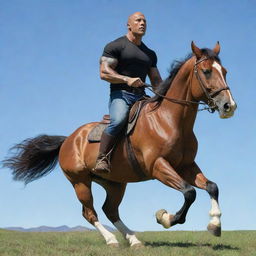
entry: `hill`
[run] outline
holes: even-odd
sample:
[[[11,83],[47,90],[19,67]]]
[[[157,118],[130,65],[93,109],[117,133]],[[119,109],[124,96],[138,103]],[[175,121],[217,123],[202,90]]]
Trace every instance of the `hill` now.
[[[92,231],[96,229],[92,229],[85,227],[81,226],[69,227],[65,225],[60,226],[56,227],[42,226],[30,228],[16,227],[9,227],[1,228],[5,230],[24,232],[75,232]],[[116,230],[108,226],[104,225],[106,229],[107,229],[111,232],[113,232]]]

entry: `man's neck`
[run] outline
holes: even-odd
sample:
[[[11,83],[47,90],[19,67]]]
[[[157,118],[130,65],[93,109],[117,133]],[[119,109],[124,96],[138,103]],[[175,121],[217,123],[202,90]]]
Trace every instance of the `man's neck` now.
[[[143,36],[138,36],[128,32],[126,35],[126,36],[128,39],[130,41],[137,45],[141,45],[142,37]]]

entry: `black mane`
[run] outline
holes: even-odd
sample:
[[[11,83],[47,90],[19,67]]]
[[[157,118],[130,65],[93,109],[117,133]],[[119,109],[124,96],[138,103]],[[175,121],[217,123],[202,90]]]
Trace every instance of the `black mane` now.
[[[189,59],[193,57],[193,53],[189,53],[183,60],[175,60],[171,65],[168,78],[163,81],[154,91],[159,94],[162,95],[166,95],[166,94],[172,83],[177,74],[185,62],[189,60]],[[217,54],[212,51],[213,50],[206,48],[202,48],[204,49],[201,49],[203,56],[213,59],[220,63],[222,63],[221,62]],[[160,104],[163,99],[163,97],[156,95],[149,100],[151,102],[157,102],[157,106]]]

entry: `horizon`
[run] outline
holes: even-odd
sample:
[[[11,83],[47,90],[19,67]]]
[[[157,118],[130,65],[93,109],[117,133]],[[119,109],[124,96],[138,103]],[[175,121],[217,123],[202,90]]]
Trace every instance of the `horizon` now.
[[[138,2],[133,0],[122,3],[116,0],[97,0],[93,2],[81,0],[71,2],[67,0],[45,1],[34,0],[22,1],[1,1],[0,32],[2,36],[0,43],[1,54],[0,83],[0,110],[1,122],[0,137],[1,141],[0,154],[0,162],[7,157],[10,147],[26,139],[42,134],[67,136],[83,124],[99,120],[108,112],[109,84],[99,78],[99,59],[106,44],[126,33],[126,24],[128,16],[137,10],[145,14],[147,21],[147,32],[142,41],[157,53],[158,61],[158,68],[163,79],[168,76],[168,69],[173,61],[184,58],[191,50],[192,39],[199,48],[213,48],[218,40],[221,46],[220,56],[223,66],[228,70],[227,81],[238,107],[234,117],[222,121],[216,113],[212,115],[206,111],[198,113],[194,129],[199,145],[196,161],[208,179],[217,183],[219,190],[219,200],[222,213],[222,229],[227,231],[236,230],[256,230],[255,216],[256,210],[255,200],[256,196],[255,186],[256,176],[255,168],[256,128],[255,110],[256,106],[256,93],[255,86],[256,76],[254,59],[255,51],[256,4],[252,1],[215,1],[213,6],[212,2],[200,0],[195,3],[187,0],[181,2],[164,0],[160,3],[154,0]],[[0,227],[21,226],[25,228],[33,226],[59,226],[63,223],[68,226],[92,226],[83,218],[81,206],[72,187],[58,165],[52,173],[27,185],[13,181],[10,170],[4,167],[0,172]],[[120,207],[120,217],[131,230],[148,231],[206,230],[209,219],[208,213],[211,206],[210,198],[206,191],[197,189],[197,198],[188,213],[186,221],[183,225],[177,225],[167,230],[155,222],[155,212],[163,208],[173,213],[179,210],[183,202],[183,195],[155,180],[129,184]],[[101,209],[105,199],[105,192],[98,184],[93,184],[94,204],[101,223],[112,226]]]

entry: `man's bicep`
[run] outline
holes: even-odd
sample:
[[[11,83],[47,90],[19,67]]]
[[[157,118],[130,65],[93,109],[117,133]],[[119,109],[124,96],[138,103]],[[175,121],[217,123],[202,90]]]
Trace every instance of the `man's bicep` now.
[[[114,70],[116,67],[118,63],[118,60],[117,59],[103,56],[100,59],[100,63],[101,69],[104,68],[102,69],[110,68]]]

